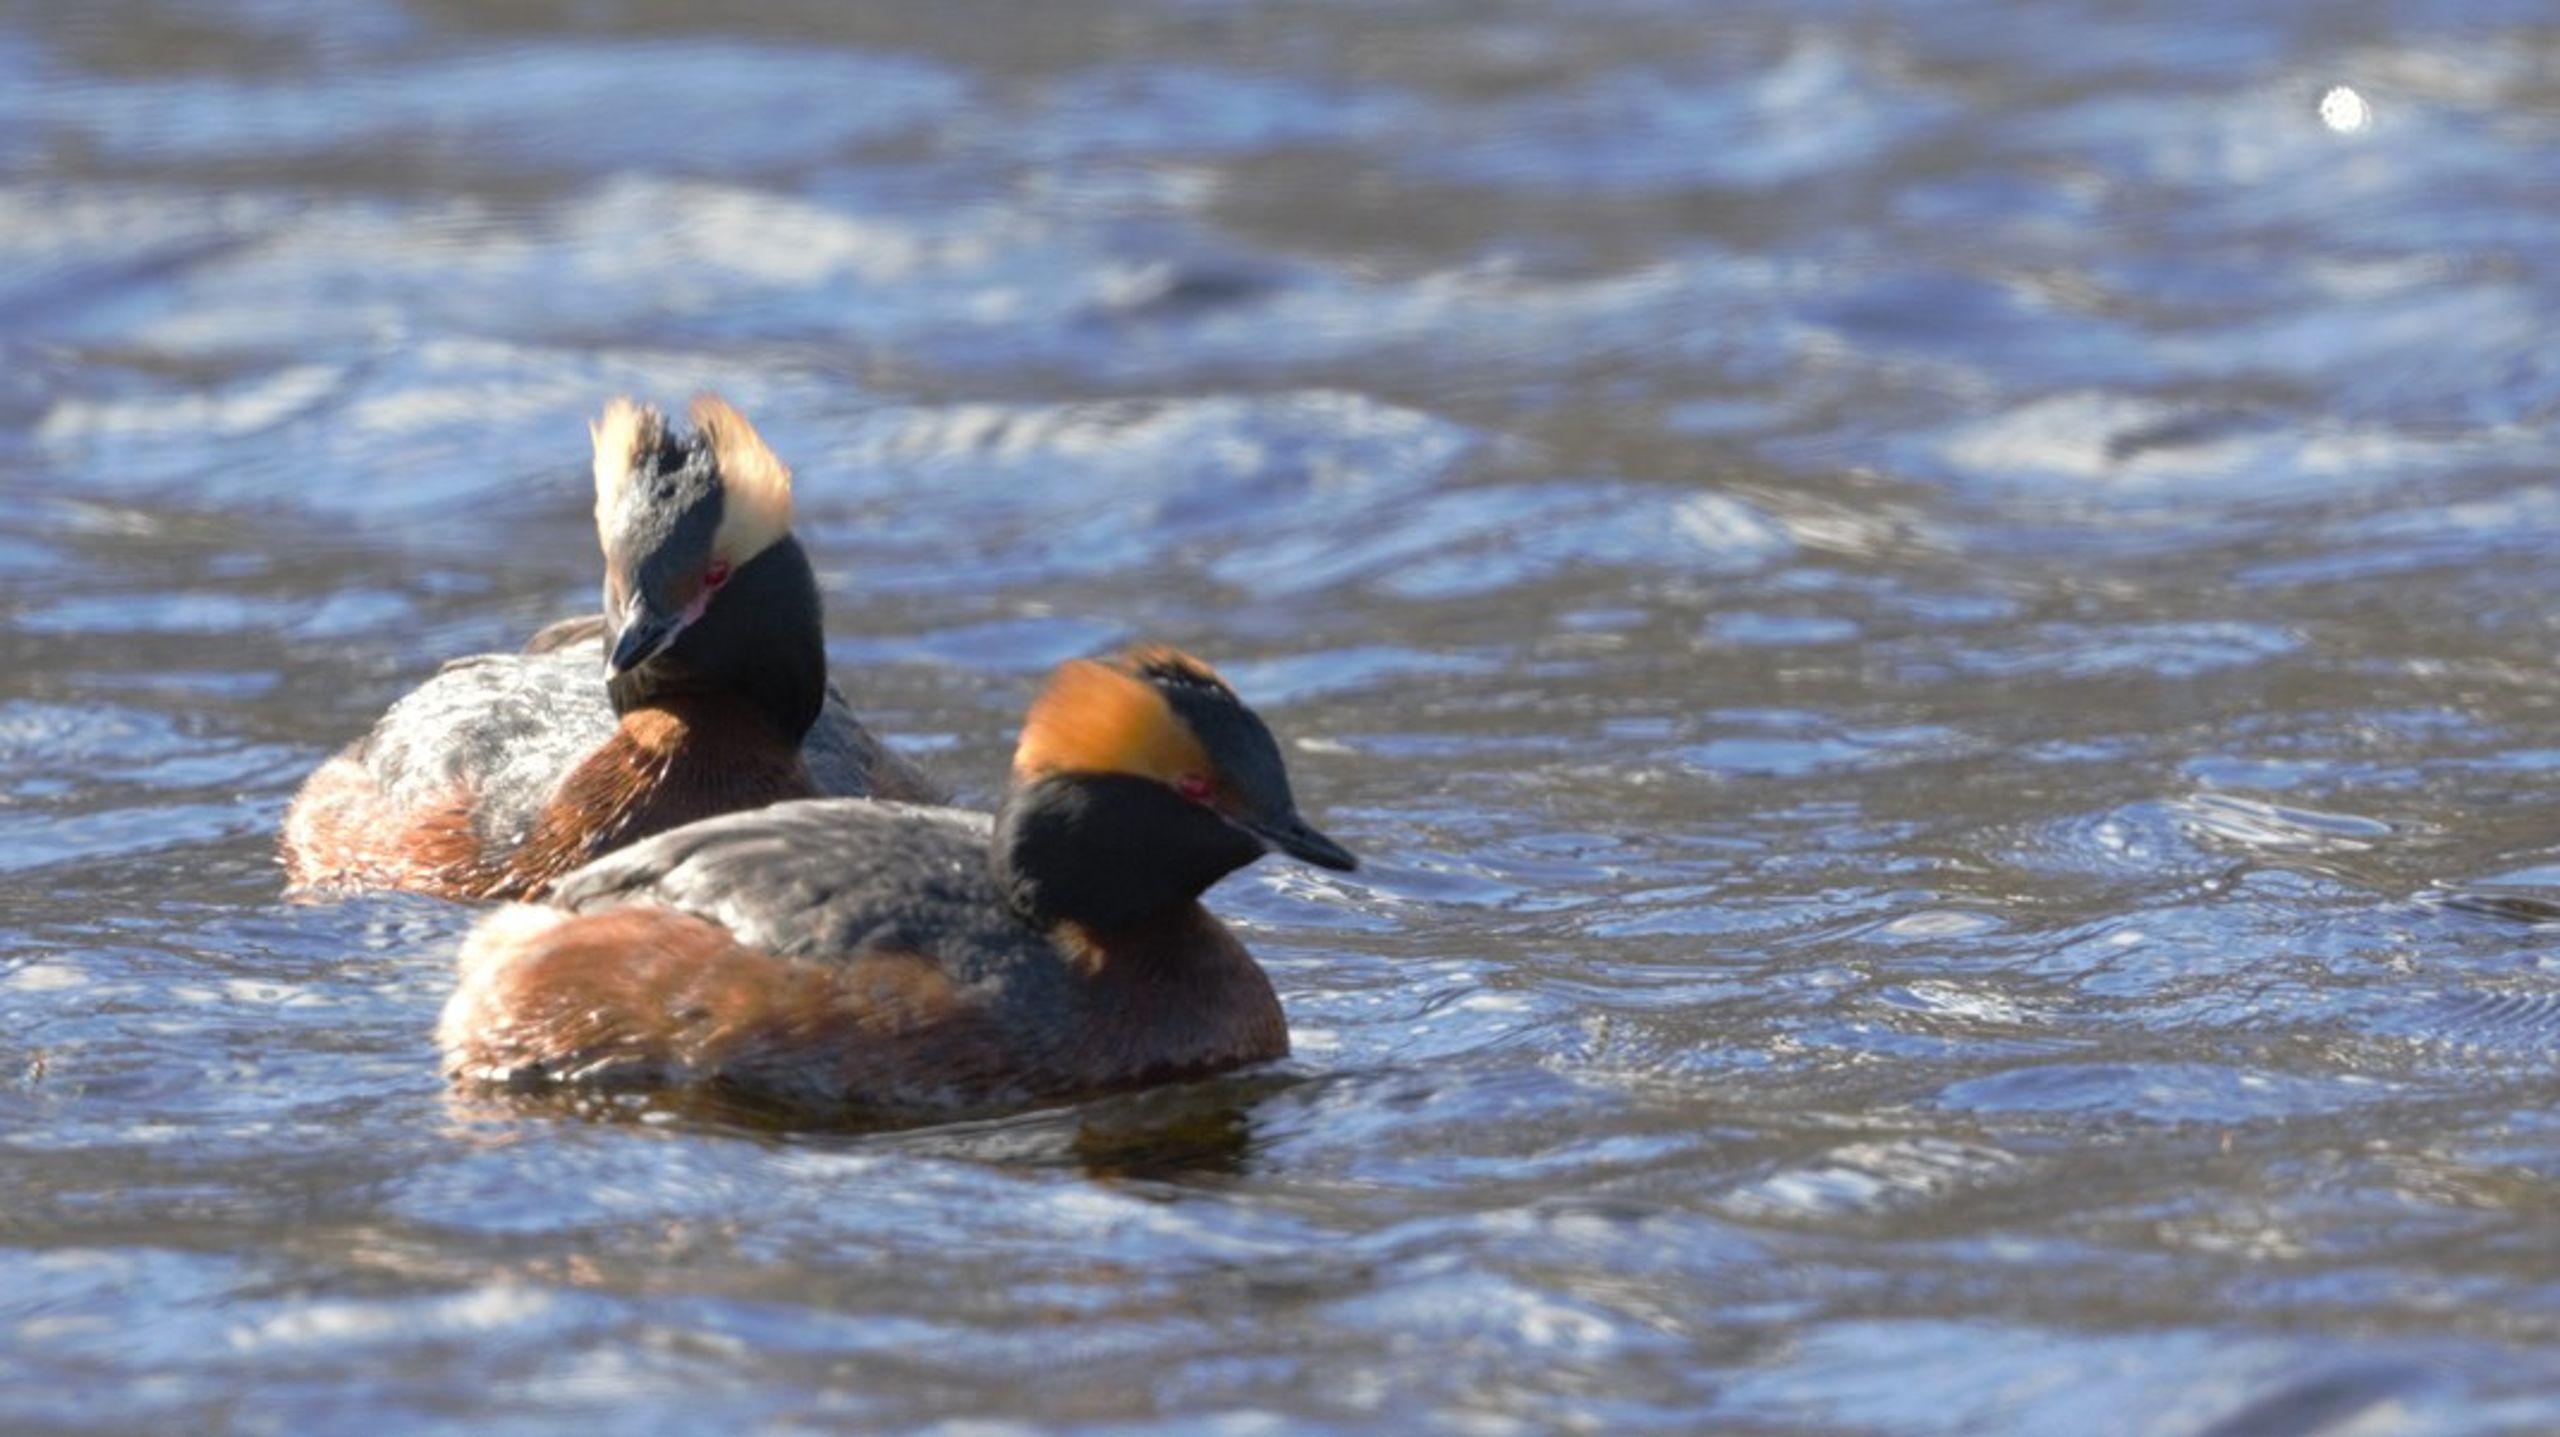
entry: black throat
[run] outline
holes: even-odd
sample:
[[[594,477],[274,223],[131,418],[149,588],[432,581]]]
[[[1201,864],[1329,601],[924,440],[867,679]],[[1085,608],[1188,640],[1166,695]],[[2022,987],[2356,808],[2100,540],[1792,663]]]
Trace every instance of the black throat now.
[[[1056,774],[1016,789],[997,815],[990,865],[999,888],[1015,911],[1042,927],[1071,920],[1105,933],[1125,928],[1196,900],[1211,884],[1264,853],[1263,843],[1160,783],[1121,774]]]
[[[633,670],[609,679],[608,691],[617,715],[697,696],[738,696],[746,699],[795,745],[816,721],[824,701],[827,679],[821,604],[813,571],[797,538],[787,534],[737,570],[695,623],[686,628],[667,648]]]

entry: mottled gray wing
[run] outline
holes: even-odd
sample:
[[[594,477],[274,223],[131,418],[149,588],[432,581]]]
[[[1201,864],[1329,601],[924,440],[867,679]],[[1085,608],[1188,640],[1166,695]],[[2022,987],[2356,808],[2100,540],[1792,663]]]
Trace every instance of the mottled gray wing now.
[[[520,843],[561,778],[612,734],[616,721],[603,687],[599,660],[574,651],[541,655],[491,654],[451,661],[415,691],[396,702],[358,747],[357,758],[400,807],[407,808],[467,793],[482,842],[502,847]]]
[[[854,797],[874,796],[916,802],[945,802],[950,792],[870,732],[855,715],[841,690],[830,682],[820,716],[802,742],[802,755],[816,788],[824,795]],[[557,620],[538,631],[527,642],[526,655],[580,654],[593,664],[600,701],[606,628],[601,614]]]
[[[642,901],[689,913],[718,924],[751,948],[786,956],[826,959],[877,946],[949,956],[959,970],[974,966],[967,956],[1009,953],[1022,947],[1030,932],[1006,911],[987,866],[991,819],[968,811],[854,799],[796,801],[693,823],[600,858],[559,881],[549,901],[571,911],[592,911]]]
[[[830,682],[820,716],[802,742],[802,755],[813,781],[822,794],[852,797],[874,796],[882,799],[937,804],[950,801],[950,790],[874,734],[855,717],[842,691]]]

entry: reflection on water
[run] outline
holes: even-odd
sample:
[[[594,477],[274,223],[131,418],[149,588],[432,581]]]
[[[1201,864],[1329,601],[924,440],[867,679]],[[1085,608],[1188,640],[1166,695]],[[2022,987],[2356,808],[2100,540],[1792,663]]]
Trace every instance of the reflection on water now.
[[[1102,1431],[2528,1432],[2560,1427],[2560,979],[2555,979],[2555,499],[2544,434],[2560,403],[2552,29],[2525,6],[1934,6],[1220,7],[1109,0],[1022,7],[359,4],[105,3],[0,16],[0,1142],[0,1427],[80,1430],[916,1430],[980,1423]],[[1211,656],[1270,712],[1310,809],[1374,862],[1357,876],[1257,869],[1216,893],[1285,995],[1296,1056],[1274,1072],[972,1124],[832,1130],[704,1103],[505,1104],[448,1095],[427,1037],[468,911],[409,898],[284,905],[270,837],[297,778],[437,664],[593,603],[581,423],[611,393],[675,400],[724,390],[792,462],[840,673],[868,718],[992,795],[1028,688],[1051,662],[1143,634]]]

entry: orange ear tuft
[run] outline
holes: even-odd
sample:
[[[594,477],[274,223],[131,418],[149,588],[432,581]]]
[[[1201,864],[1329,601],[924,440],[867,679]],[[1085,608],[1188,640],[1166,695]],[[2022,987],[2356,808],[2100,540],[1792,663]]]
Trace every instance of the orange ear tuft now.
[[[630,476],[663,441],[664,418],[656,409],[624,397],[611,401],[590,427],[597,522],[600,533],[605,529],[608,516]]]
[[[719,396],[706,393],[695,398],[689,411],[692,422],[710,443],[725,498],[722,523],[713,543],[716,552],[738,564],[752,558],[789,531],[792,510],[789,468],[776,457],[747,419]]]
[[[1107,662],[1073,659],[1058,667],[1030,709],[1014,759],[1014,780],[1023,783],[1051,773],[1119,773],[1170,782],[1184,773],[1209,775],[1215,771],[1202,744],[1153,685]]]

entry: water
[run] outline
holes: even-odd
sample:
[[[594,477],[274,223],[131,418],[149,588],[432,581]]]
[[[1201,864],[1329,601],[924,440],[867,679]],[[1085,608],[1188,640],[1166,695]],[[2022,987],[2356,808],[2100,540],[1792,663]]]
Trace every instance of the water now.
[[[831,1431],[2358,1434],[2560,1430],[2560,669],[2560,517],[2544,435],[2560,406],[2560,45],[2538,5],[1312,5],[778,6],[134,3],[0,6],[0,1427],[29,1432]],[[448,1096],[427,1040],[468,910],[412,898],[283,905],[271,834],[298,777],[446,656],[501,646],[593,600],[582,423],[612,393],[676,402],[705,385],[732,396],[795,465],[841,673],[866,714],[983,802],[1035,677],[1054,660],[1145,635],[1218,661],[1283,734],[1308,813],[1371,860],[1355,877],[1266,864],[1214,895],[1276,976],[1298,1051],[1279,1071],[959,1127],[806,1133],[688,1109],[523,1111]],[[2369,123],[2323,123],[2341,85]]]

